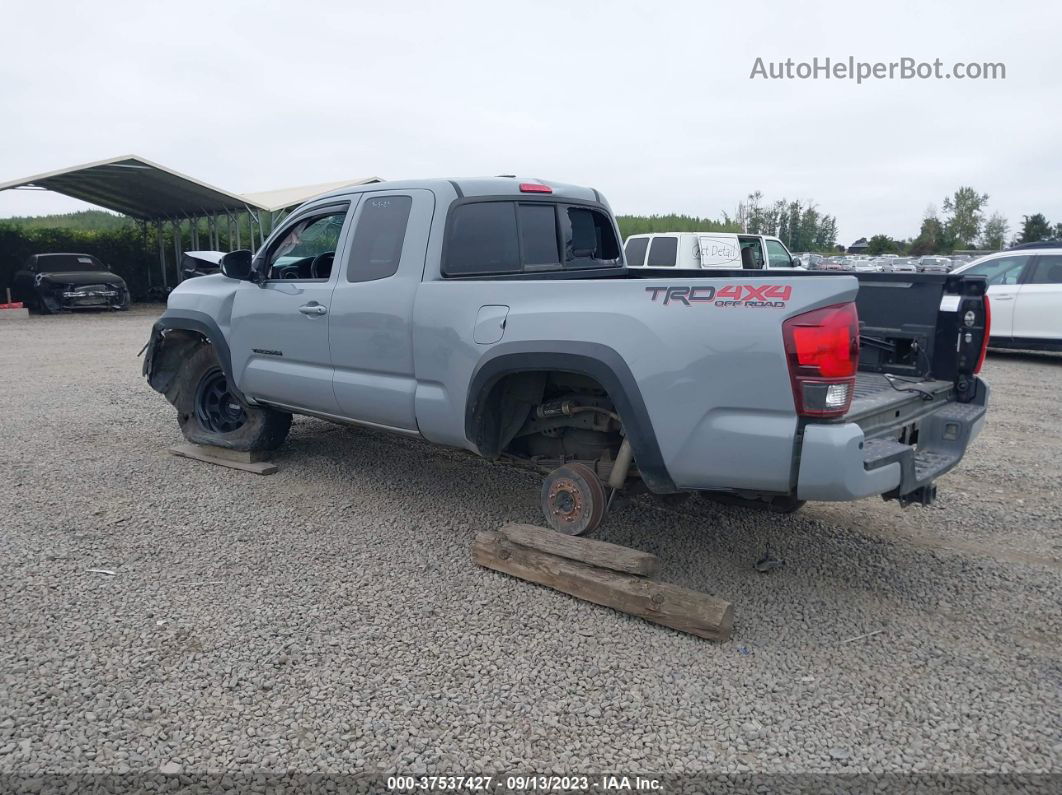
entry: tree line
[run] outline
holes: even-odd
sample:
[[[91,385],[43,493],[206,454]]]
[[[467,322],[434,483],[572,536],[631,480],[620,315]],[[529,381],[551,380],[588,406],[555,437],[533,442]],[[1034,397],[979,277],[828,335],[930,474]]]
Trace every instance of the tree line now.
[[[942,205],[943,215],[938,215],[935,207],[930,206],[925,213],[918,234],[909,240],[895,239],[883,234],[873,235],[868,242],[867,253],[873,255],[888,253],[906,254],[913,256],[976,249],[996,251],[1006,247],[1010,229],[1007,219],[997,211],[986,217],[989,194],[980,193],[970,186],[962,186],[951,195],[944,198]],[[1051,224],[1042,213],[1023,216],[1021,228],[1009,244],[1015,245],[1046,240],[1062,239],[1062,223]]]
[[[734,219],[724,212],[724,218],[729,223],[735,223],[739,229],[751,234],[774,235],[783,241],[790,251],[799,252],[807,251],[832,252],[836,246],[837,224],[835,216],[821,212],[814,201],[790,200],[783,198],[770,202],[764,201],[762,192],[757,190],[747,196],[746,200],[739,203]]]

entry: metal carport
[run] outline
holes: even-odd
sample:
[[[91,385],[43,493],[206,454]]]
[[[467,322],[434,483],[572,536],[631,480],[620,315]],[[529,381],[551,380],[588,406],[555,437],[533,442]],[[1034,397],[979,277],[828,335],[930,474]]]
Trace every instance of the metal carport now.
[[[0,191],[16,189],[52,191],[126,215],[140,221],[146,238],[148,224],[155,225],[163,289],[169,288],[163,228],[168,223],[172,229],[175,281],[181,281],[180,261],[183,251],[201,249],[200,234],[205,233],[207,248],[219,250],[222,228],[230,247],[241,248],[241,219],[246,215],[250,249],[262,242],[272,227],[276,212],[286,210],[314,196],[342,187],[380,181],[372,177],[266,192],[249,196],[228,192],[135,155],[125,155],[0,183]]]

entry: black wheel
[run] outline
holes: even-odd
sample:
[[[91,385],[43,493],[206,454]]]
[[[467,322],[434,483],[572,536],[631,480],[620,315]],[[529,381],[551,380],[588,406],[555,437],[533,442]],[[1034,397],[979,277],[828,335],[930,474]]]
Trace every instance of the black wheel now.
[[[571,535],[581,535],[592,531],[599,526],[604,516],[607,503],[604,487],[594,471],[583,464],[571,463],[560,467],[549,474],[544,480],[541,495],[542,507],[547,523],[556,531]]]
[[[178,411],[178,421],[185,438],[194,443],[210,445],[244,451],[277,449],[288,435],[292,415],[263,407],[250,406],[231,390],[226,376],[211,345],[204,343],[193,350],[185,361],[167,393],[167,397]]]
[[[203,375],[198,384],[194,401],[195,414],[200,427],[212,433],[230,433],[237,430],[247,422],[247,414],[241,401],[229,391],[228,379],[218,365]]]
[[[30,298],[26,304],[32,314],[47,315],[55,314],[52,308],[47,304],[46,300],[38,295],[35,295]]]

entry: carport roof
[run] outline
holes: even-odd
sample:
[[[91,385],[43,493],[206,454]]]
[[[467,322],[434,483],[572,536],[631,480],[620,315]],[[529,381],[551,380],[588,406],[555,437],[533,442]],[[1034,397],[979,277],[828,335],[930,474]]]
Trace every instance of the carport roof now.
[[[367,177],[303,186],[245,194],[246,198],[255,205],[271,211],[276,211],[299,205],[308,200],[343,188],[381,182],[381,177]]]
[[[127,155],[0,183],[0,191],[18,188],[39,188],[59,193],[143,220],[167,219],[218,213],[270,209],[246,197],[224,191],[135,155]]]

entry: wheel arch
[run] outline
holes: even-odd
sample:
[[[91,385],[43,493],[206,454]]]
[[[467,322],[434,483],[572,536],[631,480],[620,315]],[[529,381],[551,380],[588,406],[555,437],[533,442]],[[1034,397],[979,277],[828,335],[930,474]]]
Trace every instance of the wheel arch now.
[[[143,369],[143,373],[152,389],[165,394],[170,387],[182,361],[194,346],[204,341],[212,346],[229,383],[230,390],[240,398],[246,400],[236,384],[232,367],[231,354],[227,341],[216,321],[208,314],[193,310],[171,310],[166,311],[155,323],[147,346]]]
[[[651,490],[658,493],[666,493],[678,490],[667,471],[638,383],[623,358],[611,347],[598,343],[563,341],[537,341],[527,343],[519,342],[495,345],[490,352],[477,366],[470,381],[465,410],[465,435],[485,457],[495,457],[500,453],[496,441],[485,437],[486,422],[492,390],[505,377],[524,373],[557,371],[583,375],[596,381],[607,393],[622,421],[625,433],[631,444],[641,477]]]

